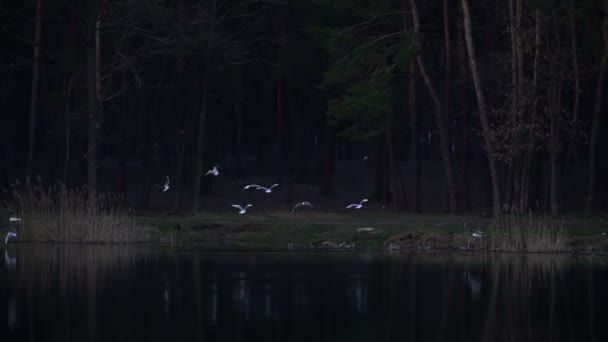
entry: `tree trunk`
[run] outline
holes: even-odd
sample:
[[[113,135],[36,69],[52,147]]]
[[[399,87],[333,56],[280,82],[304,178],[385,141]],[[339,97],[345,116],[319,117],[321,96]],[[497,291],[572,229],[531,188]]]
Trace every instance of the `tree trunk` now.
[[[234,173],[236,177],[240,177],[242,173],[241,152],[241,145],[243,130],[243,118],[245,98],[244,69],[241,65],[238,70],[237,80],[235,90],[235,101],[234,105],[235,125],[234,148],[235,168]]]
[[[98,166],[97,162],[98,146],[98,133],[101,123],[101,109],[99,69],[100,47],[99,37],[100,35],[100,9],[93,4],[94,21],[90,30],[89,40],[87,43],[87,79],[88,101],[89,112],[88,125],[88,137],[86,159],[87,157],[87,186],[90,194],[96,193],[97,189],[97,170]]]
[[[70,104],[71,92],[73,80],[73,73],[71,73],[68,79],[65,94],[65,141],[64,158],[64,162],[62,176],[62,181],[64,185],[67,185],[67,180],[69,171],[70,151],[71,147],[70,134]]]
[[[153,150],[153,140],[154,120],[155,112],[149,113],[144,103],[142,103],[143,108],[142,109],[143,116],[144,137],[143,141],[144,145],[142,150],[143,156],[143,165],[142,176],[143,180],[142,187],[140,194],[140,207],[144,209],[149,209],[150,203],[150,193],[153,186],[152,176]],[[164,180],[164,178],[160,183],[156,183],[162,185]],[[146,97],[144,91],[142,98]]]
[[[330,195],[332,191],[333,164],[335,149],[335,132],[333,128],[329,126],[324,118],[322,135],[323,136],[321,144],[320,168],[319,191],[320,195]]]
[[[454,214],[458,211],[452,167],[449,144],[443,116],[443,109],[436,91],[427,73],[420,54],[418,54],[416,58],[417,64],[423,79],[431,96],[432,101],[435,107],[435,118],[440,141],[440,148],[442,159],[446,185],[448,193],[449,203],[449,211]],[[414,32],[419,32],[419,19],[415,0],[409,0],[412,8],[412,16],[414,24]]]
[[[409,94],[408,104],[410,119],[410,169],[410,181],[411,187],[410,191],[411,201],[411,208],[414,213],[421,213],[420,198],[420,151],[419,142],[420,134],[419,129],[418,114],[416,106],[416,69],[413,61],[410,64],[410,75],[408,88]]]
[[[279,167],[278,180],[279,184],[283,182],[283,148],[284,150],[283,141],[284,111],[283,106],[283,82],[280,78],[277,82],[276,101],[275,126],[275,135],[273,153],[273,158],[274,164]]]
[[[405,208],[406,204],[404,191],[399,170],[398,161],[395,157],[393,145],[392,130],[392,125],[390,117],[390,114],[386,113],[386,120],[385,135],[388,164],[389,188],[391,208],[395,212],[399,211]]]
[[[530,206],[530,195],[531,189],[532,168],[535,145],[535,128],[534,126],[538,110],[538,104],[539,100],[538,91],[539,75],[540,53],[541,26],[540,15],[540,10],[535,10],[535,55],[533,65],[533,79],[532,81],[533,103],[529,120],[530,126],[528,130],[527,144],[527,148],[521,179],[520,203],[519,208],[520,212],[525,212]]]
[[[487,114],[484,96],[481,87],[481,83],[477,67],[471,29],[471,23],[469,9],[467,0],[461,0],[464,24],[465,35],[465,39],[469,56],[469,62],[477,99],[479,112],[485,143],[486,151],[489,163],[491,179],[492,179],[493,199],[493,210],[494,216],[500,216],[500,190],[494,153],[494,148],[491,136],[491,128]]]
[[[458,93],[459,113],[457,121],[456,157],[456,170],[457,184],[456,189],[459,197],[458,201],[461,207],[467,210],[471,208],[471,204],[469,196],[468,168],[469,160],[468,148],[469,142],[469,114],[470,108],[469,93],[464,85],[468,83],[468,79],[466,70],[468,61],[467,59],[464,32],[462,25],[457,25],[457,40],[459,65],[458,72],[458,76],[460,85]],[[459,11],[460,21],[463,14]]]
[[[564,184],[564,188],[562,192],[562,202],[565,210],[566,208],[569,189],[572,189],[572,182],[566,182],[568,176],[570,167],[573,162],[576,140],[579,119],[578,119],[580,103],[580,77],[578,55],[578,49],[576,27],[576,19],[575,10],[576,12],[575,0],[570,0],[570,9],[569,24],[571,40],[571,48],[574,83],[573,98],[573,104],[572,115],[570,123],[571,132],[569,137],[565,163],[564,164],[562,174],[562,184]]]
[[[203,167],[205,148],[205,136],[206,118],[208,110],[209,86],[209,80],[211,69],[211,55],[213,32],[213,22],[209,34],[207,50],[207,56],[205,56],[203,82],[203,87],[202,102],[198,120],[198,125],[197,140],[195,162],[195,166],[193,184],[193,212],[198,212],[200,208],[201,179],[203,176]]]
[[[31,94],[29,120],[28,145],[26,168],[26,178],[29,183],[32,177],[33,162],[36,140],[36,129],[37,117],[36,119],[38,100],[38,88],[40,57],[42,14],[42,8],[44,0],[37,0],[35,18],[35,30],[34,45],[32,65],[32,77]]]
[[[603,0],[603,8],[604,12],[602,26],[604,50],[600,65],[596,86],[596,90],[593,114],[591,125],[591,131],[589,145],[589,161],[587,199],[585,211],[585,217],[591,214],[595,202],[597,163],[597,148],[599,135],[599,131],[604,93],[604,82],[608,60],[608,0]]]

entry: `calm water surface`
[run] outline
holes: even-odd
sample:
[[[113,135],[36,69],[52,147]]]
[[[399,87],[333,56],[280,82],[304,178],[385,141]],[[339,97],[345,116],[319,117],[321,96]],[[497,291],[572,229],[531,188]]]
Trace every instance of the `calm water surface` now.
[[[16,244],[0,251],[4,260],[0,268],[0,341],[314,341],[608,341],[608,265],[605,260],[562,256],[529,256],[428,253],[418,254],[271,252],[217,252],[136,247],[69,246],[29,246]]]

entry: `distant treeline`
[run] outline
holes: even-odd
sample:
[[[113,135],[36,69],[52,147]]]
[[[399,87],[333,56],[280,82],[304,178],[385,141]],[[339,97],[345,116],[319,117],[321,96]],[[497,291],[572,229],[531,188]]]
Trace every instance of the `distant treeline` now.
[[[488,1],[354,0],[24,0],[3,0],[0,11],[0,185],[6,187],[17,178],[23,180],[45,174],[45,181],[87,186],[90,191],[126,192],[128,164],[135,159],[143,168],[140,206],[147,207],[154,184],[152,169],[159,162],[172,168],[172,188],[177,190],[176,210],[185,196],[192,199],[194,212],[199,210],[199,198],[210,185],[203,175],[208,168],[222,162],[223,175],[243,176],[242,158],[255,157],[261,175],[280,171],[290,202],[304,164],[316,163],[319,193],[331,194],[335,160],[368,156],[375,170],[377,199],[397,210],[421,211],[421,160],[430,158],[442,164],[444,209],[452,213],[470,210],[469,187],[491,188],[491,206],[495,215],[508,211],[524,212],[540,206],[556,216],[564,212],[574,183],[585,183],[586,215],[604,205],[608,194],[606,181],[597,176],[608,172],[605,151],[608,143],[604,101],[608,52],[608,0],[492,0]],[[100,187],[100,167],[109,161],[120,178],[114,187]],[[471,179],[469,167],[473,161],[489,166],[486,179]],[[574,179],[573,167],[585,166],[588,177]],[[86,175],[80,184],[74,184],[74,174]],[[406,160],[407,169],[400,168],[399,160]]]

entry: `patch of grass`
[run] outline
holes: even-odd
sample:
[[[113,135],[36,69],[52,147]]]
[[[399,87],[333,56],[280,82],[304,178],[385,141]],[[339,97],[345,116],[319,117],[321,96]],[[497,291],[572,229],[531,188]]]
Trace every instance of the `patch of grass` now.
[[[10,194],[12,199],[9,203],[9,208],[22,219],[18,227],[18,239],[23,241],[40,242],[119,243],[150,241],[153,237],[152,230],[137,223],[124,207],[120,205],[121,200],[119,196],[91,194],[84,189],[68,189],[61,184],[44,188],[40,185],[22,185],[18,183],[11,186]]]

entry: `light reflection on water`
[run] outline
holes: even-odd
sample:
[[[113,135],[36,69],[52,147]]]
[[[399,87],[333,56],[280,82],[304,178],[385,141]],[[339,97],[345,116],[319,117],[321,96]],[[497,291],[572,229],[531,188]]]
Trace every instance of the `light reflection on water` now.
[[[212,252],[117,246],[51,246],[14,244],[4,250],[5,261],[0,270],[0,318],[0,338],[4,340],[87,341],[120,340],[218,340],[222,341],[281,340],[290,341],[333,340],[368,341],[374,340],[417,341],[552,341],[607,340],[608,332],[603,324],[608,316],[608,297],[603,291],[608,284],[608,271],[605,260],[565,256],[448,254],[290,253]]]

